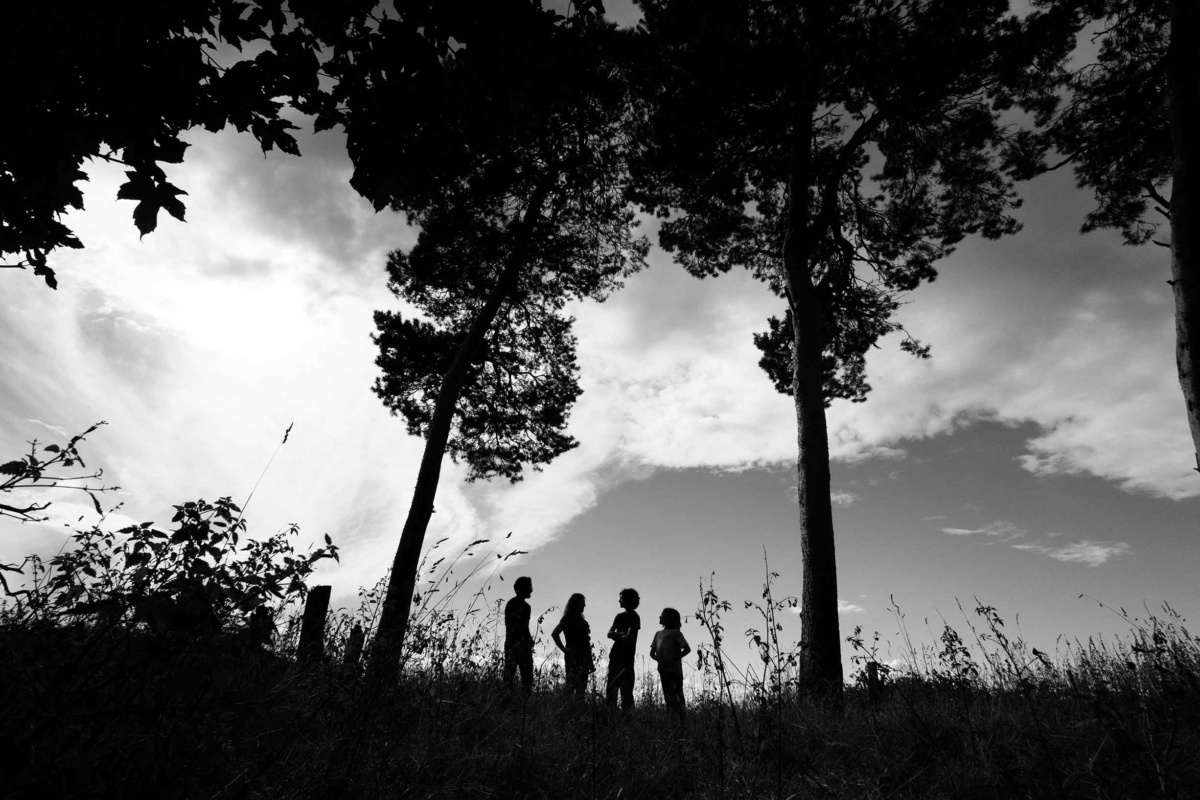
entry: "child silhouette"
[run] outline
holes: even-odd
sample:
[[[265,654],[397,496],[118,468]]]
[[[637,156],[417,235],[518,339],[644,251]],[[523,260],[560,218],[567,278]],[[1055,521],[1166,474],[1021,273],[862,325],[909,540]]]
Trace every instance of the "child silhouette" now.
[[[614,642],[610,651],[606,697],[608,706],[615,706],[619,691],[622,709],[629,712],[634,706],[634,662],[637,634],[640,627],[640,618],[636,611],[641,599],[636,589],[626,588],[619,593],[619,604],[625,610],[616,616],[607,636]]]
[[[657,662],[665,703],[668,708],[678,709],[681,713],[684,707],[682,659],[692,651],[681,631],[681,617],[677,610],[669,607],[663,609],[658,622],[664,627],[654,635],[650,650],[650,657]]]

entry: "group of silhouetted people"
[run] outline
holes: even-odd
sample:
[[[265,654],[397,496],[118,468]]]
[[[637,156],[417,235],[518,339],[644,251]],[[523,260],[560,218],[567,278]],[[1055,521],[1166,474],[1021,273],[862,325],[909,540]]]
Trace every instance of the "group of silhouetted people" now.
[[[634,705],[634,667],[637,638],[641,625],[637,610],[641,598],[635,589],[625,588],[619,594],[619,604],[622,610],[614,619],[606,637],[612,641],[606,683],[606,702],[616,707],[619,694],[622,709],[629,711]],[[581,697],[585,693],[590,673],[595,671],[592,652],[590,626],[583,614],[586,603],[584,595],[575,592],[568,600],[561,619],[551,633],[555,646],[564,653],[566,689],[570,693]],[[515,686],[516,673],[520,672],[522,688],[526,695],[531,694],[533,679],[533,640],[529,628],[531,608],[527,601],[532,594],[532,580],[521,576],[513,583],[515,595],[505,607],[504,681],[510,687]],[[681,618],[677,609],[665,608],[659,618],[662,629],[655,633],[650,648],[650,657],[657,662],[666,707],[682,710],[684,706],[682,659],[692,651],[681,631]]]

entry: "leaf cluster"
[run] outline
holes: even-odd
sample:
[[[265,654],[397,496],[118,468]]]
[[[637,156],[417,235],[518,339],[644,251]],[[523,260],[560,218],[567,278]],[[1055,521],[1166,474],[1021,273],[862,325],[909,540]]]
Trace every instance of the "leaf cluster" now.
[[[57,488],[79,490],[88,494],[98,514],[103,514],[97,495],[104,492],[117,491],[119,487],[98,486],[90,482],[101,478],[103,471],[99,468],[88,474],[66,475],[58,473],[58,469],[87,468],[78,448],[88,435],[107,423],[101,421],[69,439],[65,445],[52,444],[39,446],[37,440],[30,441],[30,450],[24,457],[0,464],[0,494],[7,494],[18,490]],[[32,502],[25,505],[0,504],[0,517],[9,517],[25,522],[35,522],[45,519],[37,515],[49,508],[50,502]]]
[[[319,94],[317,44],[320,40],[279,0],[182,0],[166,3],[149,0],[121,0],[103,5],[74,0],[52,3],[16,0],[0,10],[0,26],[11,35],[0,55],[0,70],[8,77],[0,93],[0,231],[0,256],[16,255],[22,260],[7,267],[30,267],[53,289],[58,282],[46,256],[58,247],[80,248],[84,245],[61,219],[68,210],[84,208],[80,182],[87,179],[82,167],[86,160],[103,159],[129,167],[117,198],[136,201],[133,220],[142,236],[156,229],[159,210],[184,220],[184,191],[170,182],[163,166],[182,162],[187,145],[180,136],[194,126],[217,132],[228,124],[253,134],[265,152],[275,148],[291,154],[299,154],[280,97],[316,98]],[[218,60],[248,45],[246,56],[226,68]],[[293,11],[306,12],[319,22],[318,4],[295,2]],[[357,14],[360,3],[343,4],[342,15]]]
[[[821,365],[825,406],[829,407],[833,399],[845,399],[857,403],[865,402],[871,387],[866,378],[866,354],[882,336],[898,331],[905,333],[900,349],[922,359],[930,358],[930,348],[909,336],[903,327],[890,317],[900,304],[886,293],[876,292],[865,297],[854,298],[852,313],[847,313],[846,305],[825,307],[823,327],[833,337],[822,354]],[[782,320],[773,316],[768,319],[768,331],[754,334],[754,345],[763,353],[758,364],[772,381],[777,391],[788,396],[793,394],[793,348],[794,337],[792,311],[788,308]]]
[[[529,164],[511,158],[514,148],[528,148],[559,109],[579,99],[577,92],[596,58],[595,43],[578,34],[604,26],[594,10],[564,17],[538,3],[515,0],[411,0],[397,4],[397,12],[351,30],[324,69],[336,80],[330,103],[318,117],[317,129],[341,124],[347,132],[347,149],[354,167],[350,183],[379,210],[386,207],[412,214],[439,203],[446,188],[470,183],[477,194],[511,189],[517,174]]]

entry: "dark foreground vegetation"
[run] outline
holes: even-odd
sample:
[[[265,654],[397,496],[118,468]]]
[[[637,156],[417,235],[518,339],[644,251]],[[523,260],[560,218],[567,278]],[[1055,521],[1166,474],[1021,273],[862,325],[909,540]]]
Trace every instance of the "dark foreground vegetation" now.
[[[528,797],[679,798],[1183,798],[1200,796],[1200,643],[1168,607],[1159,618],[1131,619],[1131,634],[1123,642],[1075,642],[1052,657],[1007,638],[996,610],[979,606],[964,636],[947,626],[937,648],[908,649],[896,670],[875,662],[879,681],[868,687],[866,664],[878,657],[870,640],[854,635],[860,670],[840,705],[797,694],[793,678],[796,655],[762,634],[760,672],[736,673],[724,656],[719,615],[730,607],[708,591],[696,616],[708,638],[683,719],[663,707],[655,678],[639,675],[638,705],[629,717],[605,707],[595,684],[585,700],[565,696],[557,664],[540,663],[534,693],[528,700],[503,688],[493,610],[417,608],[399,684],[366,696],[366,681],[347,646],[355,625],[371,628],[383,589],[365,592],[358,612],[330,615],[324,657],[304,663],[293,658],[298,621],[284,616],[272,637],[256,636],[253,613],[214,621],[195,610],[223,608],[213,582],[194,576],[153,592],[158,608],[122,614],[95,601],[64,600],[72,581],[53,582],[53,567],[45,568],[40,609],[31,594],[9,599],[0,629],[0,748],[6,764],[0,790],[3,797],[120,798]],[[184,518],[218,520],[218,506],[183,506]],[[189,545],[177,535],[165,538],[162,553]],[[207,606],[182,589],[209,586]],[[125,581],[124,597],[138,607],[136,587]],[[216,573],[230,572],[228,559],[216,561]]]
[[[936,645],[913,646],[899,608],[893,606],[904,650],[880,654],[878,637],[850,636],[857,672],[843,695],[814,696],[801,690],[799,652],[780,641],[777,616],[795,608],[795,598],[776,599],[769,566],[762,595],[743,605],[760,615],[759,627],[731,645],[722,620],[733,605],[703,584],[689,635],[698,646],[685,715],[664,709],[655,675],[639,675],[637,707],[628,715],[604,706],[598,672],[583,699],[564,693],[561,665],[541,657],[531,698],[501,684],[500,606],[463,588],[511,558],[473,542],[453,558],[438,558],[435,545],[420,568],[427,590],[415,597],[397,680],[382,682],[367,668],[388,580],[360,593],[359,608],[325,616],[323,648],[299,647],[304,626],[298,608],[316,563],[339,554],[333,542],[297,554],[293,528],[262,540],[247,537],[240,507],[227,499],[178,505],[168,530],[147,522],[110,532],[104,522],[73,533],[58,556],[0,565],[0,797],[7,798],[723,798],[1188,798],[1200,796],[1200,641],[1169,606],[1142,620],[1124,615],[1131,632],[1122,640],[1063,643],[1052,657],[1008,636],[998,611],[978,602],[960,632],[946,625]],[[29,456],[0,465],[0,490],[14,497],[21,488],[73,487],[96,497],[95,474],[63,478],[59,471],[80,467],[80,435],[60,447],[31,445]],[[9,502],[0,515],[34,521],[45,504]],[[759,658],[743,673],[727,655],[746,643]],[[546,643],[543,614],[534,638]]]

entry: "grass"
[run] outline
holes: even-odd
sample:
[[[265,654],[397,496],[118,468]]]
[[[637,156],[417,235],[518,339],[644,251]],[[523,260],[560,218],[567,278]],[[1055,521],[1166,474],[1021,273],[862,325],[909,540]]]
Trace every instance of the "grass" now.
[[[1009,638],[997,610],[978,604],[963,634],[946,625],[939,647],[909,648],[903,669],[883,668],[873,701],[866,685],[865,662],[879,657],[856,630],[859,669],[840,704],[805,697],[794,683],[793,656],[764,634],[760,672],[733,676],[721,655],[720,599],[709,597],[704,682],[692,692],[684,719],[664,709],[655,676],[639,675],[637,707],[629,717],[604,706],[599,685],[582,701],[563,694],[557,665],[539,668],[534,694],[528,700],[502,687],[494,610],[457,611],[446,601],[415,616],[401,683],[369,696],[357,668],[340,661],[353,624],[370,629],[376,598],[365,591],[362,609],[330,618],[325,661],[303,667],[287,656],[295,646],[286,634],[268,651],[229,635],[203,641],[95,624],[6,625],[0,629],[0,751],[7,755],[0,792],[3,797],[360,798],[1191,798],[1200,793],[1200,642],[1169,607],[1145,620],[1129,618],[1130,634],[1123,640],[1074,642],[1052,658]]]

